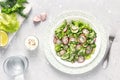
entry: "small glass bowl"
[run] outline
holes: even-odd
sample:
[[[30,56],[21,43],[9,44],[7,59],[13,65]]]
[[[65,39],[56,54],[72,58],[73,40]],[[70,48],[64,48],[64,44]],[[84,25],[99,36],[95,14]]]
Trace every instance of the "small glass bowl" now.
[[[4,61],[3,66],[4,71],[8,76],[13,77],[18,76],[24,74],[27,69],[29,65],[29,61],[28,61],[27,57],[23,56],[12,56],[10,57],[9,57]]]

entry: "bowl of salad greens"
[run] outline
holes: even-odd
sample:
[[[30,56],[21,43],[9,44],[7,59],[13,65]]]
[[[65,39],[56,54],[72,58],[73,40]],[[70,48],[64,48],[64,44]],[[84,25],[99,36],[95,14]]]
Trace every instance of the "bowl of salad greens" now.
[[[52,34],[50,38],[51,48],[52,52],[54,56],[61,64],[71,67],[79,67],[84,66],[92,62],[96,57],[99,53],[100,48],[101,40],[99,33],[99,31],[97,30],[95,25],[90,22],[90,20],[85,17],[81,16],[66,16],[68,17],[64,17],[58,21],[52,30]]]

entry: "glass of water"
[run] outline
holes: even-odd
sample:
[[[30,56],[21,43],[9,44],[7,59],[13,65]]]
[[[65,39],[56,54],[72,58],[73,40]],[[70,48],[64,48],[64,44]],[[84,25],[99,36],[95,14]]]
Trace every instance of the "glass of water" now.
[[[27,58],[28,57],[22,56],[12,56],[8,58],[7,58],[4,63],[3,66],[5,72],[8,76],[12,77],[16,80],[17,78],[15,77],[21,76],[21,79],[19,80],[23,79],[21,80],[24,80],[24,74],[26,70],[28,67],[29,62]]]

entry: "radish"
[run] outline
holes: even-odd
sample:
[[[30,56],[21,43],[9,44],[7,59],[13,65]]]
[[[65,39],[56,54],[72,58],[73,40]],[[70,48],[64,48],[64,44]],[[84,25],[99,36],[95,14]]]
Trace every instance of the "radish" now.
[[[79,38],[79,42],[82,43],[86,42],[86,38],[84,34],[81,34]]]
[[[77,40],[73,37],[71,37],[70,36],[69,41],[75,41]]]
[[[86,50],[86,54],[90,54],[92,51],[92,47],[88,46]]]
[[[81,46],[79,43],[77,46],[76,44],[76,49],[79,50]]]
[[[33,19],[34,22],[41,22],[41,16],[39,15],[40,16],[35,16]]]
[[[70,39],[66,36],[65,35],[62,39],[63,44],[68,44],[69,40]]]
[[[79,56],[78,61],[78,63],[83,63],[85,60],[86,59],[82,56]]]
[[[67,25],[63,30],[63,32],[66,32],[67,30]]]
[[[40,13],[42,23],[43,22],[45,21],[47,17],[47,13],[43,12],[44,13]]]

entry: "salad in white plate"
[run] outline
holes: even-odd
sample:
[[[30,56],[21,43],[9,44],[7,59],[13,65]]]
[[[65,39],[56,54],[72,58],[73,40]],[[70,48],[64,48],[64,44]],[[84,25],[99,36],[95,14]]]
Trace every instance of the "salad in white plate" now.
[[[59,14],[52,22],[50,25],[49,29],[50,31],[49,35],[45,38],[48,39],[49,37],[48,43],[46,45],[45,49],[45,53],[46,57],[52,66],[58,70],[65,73],[70,74],[82,74],[88,72],[92,70],[99,65],[99,64],[103,59],[105,55],[106,49],[107,51],[108,35],[106,31],[105,31],[103,26],[101,22],[100,22],[93,16],[84,12],[77,10],[72,10],[70,11],[64,11],[64,12]],[[61,56],[57,55],[55,48],[55,43],[53,41],[55,36],[55,32],[62,24],[65,20],[66,20],[68,24],[69,23],[73,20],[75,21],[79,21],[78,20],[84,23],[84,24],[88,24],[90,28],[91,28],[95,31],[96,35],[95,44],[96,46],[93,52],[90,56],[90,58],[84,60],[84,62],[80,63],[77,62],[79,61],[72,62],[65,60],[61,59]],[[62,42],[58,40],[59,44],[60,43]],[[73,38],[72,41],[74,40]]]
[[[61,22],[59,26],[55,29],[54,34],[54,41],[53,39],[54,45],[54,49],[57,56],[61,58],[60,59],[66,62],[73,63],[71,64],[75,63],[79,63],[79,64],[83,63],[87,60],[89,60],[94,53],[96,48],[96,42],[97,34],[93,28],[88,24],[90,23],[85,23],[85,22],[79,19],[75,20],[77,19],[70,19],[72,20],[63,19],[65,20]]]

